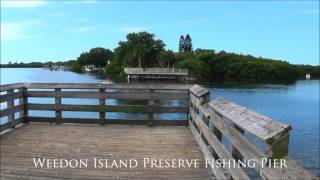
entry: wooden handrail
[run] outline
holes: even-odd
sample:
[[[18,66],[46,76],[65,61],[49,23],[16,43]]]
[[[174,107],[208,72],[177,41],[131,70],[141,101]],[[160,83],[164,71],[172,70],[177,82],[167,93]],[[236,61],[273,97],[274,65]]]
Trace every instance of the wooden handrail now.
[[[209,105],[215,112],[224,117],[227,118],[242,129],[250,133],[264,141],[268,144],[270,144],[278,138],[285,134],[291,130],[291,126],[286,124],[281,123],[263,115],[257,113],[251,110],[236,104],[223,98],[217,98],[217,99],[209,103]]]
[[[188,90],[193,85],[189,84],[163,84],[153,83],[149,84],[139,83],[115,83],[111,84],[97,83],[23,83],[23,87],[27,88],[44,89],[56,88],[67,89],[119,89],[137,89],[135,90],[143,89],[164,90]],[[0,85],[3,86],[11,86],[9,85]]]
[[[6,91],[13,89],[17,89],[25,87],[25,84],[23,83],[14,83],[12,84],[8,84],[0,85],[0,90],[1,92]]]
[[[59,124],[62,123],[95,123],[103,125],[106,124],[117,124],[121,123],[126,124],[170,125],[182,125],[187,126],[188,122],[187,118],[188,108],[187,104],[178,106],[176,105],[168,107],[160,106],[159,101],[166,100],[189,100],[189,91],[190,85],[164,84],[126,84],[119,84],[85,83],[20,83],[16,84],[1,85],[1,91],[7,93],[0,95],[0,102],[7,102],[7,108],[0,110],[0,117],[8,117],[8,123],[0,125],[1,131],[9,128],[13,128],[17,123],[35,121],[47,122]],[[106,112],[141,113],[145,113],[149,118],[145,120],[119,119],[107,119]],[[64,111],[91,112],[95,112],[99,113],[99,119],[85,118],[78,119],[78,117],[70,118],[62,117]],[[185,114],[186,119],[176,120],[157,120],[153,117],[155,113],[181,113]],[[148,101],[148,104],[142,105],[106,105],[106,99],[129,100],[133,101],[140,100]],[[88,99],[96,99],[98,104],[96,105],[68,104],[63,104],[61,100],[65,98]],[[29,116],[28,110],[55,111],[55,117],[37,117]],[[55,98],[54,104],[46,104],[30,103],[27,98]],[[14,117],[16,112],[20,112],[20,119]],[[19,104],[13,104],[14,99],[19,99]]]
[[[317,179],[314,175],[309,172],[292,160],[288,155],[289,135],[292,126],[281,123],[227,100],[220,98],[210,102],[210,94],[209,90],[195,84],[190,90],[190,106],[189,110],[190,116],[190,120],[189,125],[199,144],[206,158],[235,160],[254,159],[258,162],[255,169],[263,179]],[[230,177],[233,179],[250,179],[242,168],[215,168],[213,164],[211,167],[215,175],[220,179],[226,179]],[[287,168],[281,169],[267,167],[261,159],[282,159],[286,160]],[[244,136],[244,133],[249,133],[259,138],[262,142],[266,144],[268,148],[266,153],[260,149]],[[230,143],[232,148],[228,150],[222,142],[223,138],[227,138]],[[224,170],[228,172],[228,176],[225,176]]]

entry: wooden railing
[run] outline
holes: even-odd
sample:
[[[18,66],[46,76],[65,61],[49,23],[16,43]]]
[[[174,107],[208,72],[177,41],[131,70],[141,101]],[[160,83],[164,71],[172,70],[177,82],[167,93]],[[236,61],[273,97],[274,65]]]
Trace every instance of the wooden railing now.
[[[15,84],[1,85],[1,90],[0,101],[1,105],[0,118],[8,117],[7,118],[7,122],[3,124],[0,125],[0,132],[7,129],[14,127],[19,124],[26,121],[25,117],[29,116],[28,115],[28,112],[26,104],[27,104],[26,91],[26,89],[23,83],[17,83]],[[19,104],[15,104],[15,100],[19,99]],[[19,113],[19,117],[16,117],[15,113]],[[2,108],[4,107],[6,102],[6,108]]]
[[[243,168],[215,168],[216,160],[229,160],[233,161],[241,160],[241,161],[253,159],[257,162],[254,167],[256,171],[256,175],[263,179],[318,179],[313,175],[300,166],[293,160],[288,155],[289,136],[291,128],[290,126],[273,120],[246,108],[224,99],[220,98],[210,102],[210,92],[206,89],[195,84],[190,90],[190,119],[189,126],[204,154],[207,159],[212,159],[209,164],[214,173],[218,179],[237,179],[242,180],[251,178]],[[264,151],[247,138],[244,134],[249,134],[260,140],[262,144],[268,148]],[[275,162],[280,163],[281,160],[288,167],[277,168]],[[229,141],[232,146],[228,149],[224,140]],[[265,160],[270,164],[263,162]],[[274,162],[273,165],[269,162]]]
[[[6,129],[11,128],[22,122],[47,122],[60,124],[61,123],[94,123],[103,125],[106,124],[136,124],[159,125],[183,125],[187,126],[188,122],[188,117],[189,85],[181,85],[133,84],[92,84],[88,83],[84,84],[74,83],[17,83],[19,84],[1,85],[1,103],[7,103],[7,108],[1,108],[0,114],[1,118],[7,116],[8,122],[0,126],[2,131]],[[147,115],[147,119],[109,119],[106,115],[107,112],[138,113],[143,113]],[[99,112],[99,119],[89,118],[81,118],[77,117],[71,118],[63,117],[61,113],[65,111],[92,112]],[[154,117],[156,113],[185,113],[185,119],[172,120],[168,119],[160,120],[156,120]],[[66,98],[81,99],[94,99],[98,100],[96,105],[84,105],[77,102],[74,104],[63,104],[61,100]],[[109,99],[134,101],[137,100],[143,100],[144,102],[138,105],[107,105],[105,101]],[[42,111],[55,111],[55,117],[46,117],[30,116],[28,112],[31,110]],[[46,104],[32,103],[28,102],[28,98],[54,98],[55,104],[44,103]],[[159,102],[165,100],[183,100],[187,101],[184,105],[164,106],[160,106]],[[16,112],[20,112],[20,117],[15,118]],[[19,99],[19,103],[14,103],[14,99]]]
[[[206,158],[212,160],[211,168],[218,179],[251,179],[248,171],[241,167],[221,168],[215,168],[216,159],[233,161],[253,159],[257,162],[254,167],[256,174],[263,179],[317,179],[317,177],[307,171],[288,156],[289,139],[291,127],[285,124],[276,121],[222,98],[216,99],[210,102],[210,93],[207,89],[197,85],[192,86],[188,85],[160,84],[93,84],[87,83],[83,84],[75,83],[16,83],[18,84],[1,85],[1,93],[0,98],[1,104],[6,103],[6,108],[1,107],[0,117],[7,117],[8,122],[0,125],[1,131],[12,128],[21,123],[33,122],[68,123],[94,123],[103,125],[108,124],[133,124],[156,125],[180,125],[189,126]],[[105,112],[144,113],[149,117],[145,120],[135,119],[109,119]],[[64,111],[95,112],[99,114],[99,118],[69,118],[62,116]],[[187,118],[179,120],[156,120],[154,117],[156,113],[184,113]],[[96,99],[97,105],[86,105],[78,103],[72,104],[64,104],[62,100],[67,98],[80,99]],[[132,101],[139,100],[144,100],[145,104],[132,105],[106,104],[107,99],[126,100]],[[38,117],[29,115],[30,110],[43,111],[55,111],[55,117]],[[271,161],[263,162],[263,159],[272,160],[278,160],[285,159],[286,168],[277,168],[269,167]],[[54,98],[54,104],[29,103],[29,98]],[[158,103],[164,100],[184,100],[188,103],[172,106],[162,106]],[[248,134],[259,140],[260,146],[254,143],[246,135]],[[231,146],[227,148],[227,140]],[[267,147],[264,149],[259,146]]]

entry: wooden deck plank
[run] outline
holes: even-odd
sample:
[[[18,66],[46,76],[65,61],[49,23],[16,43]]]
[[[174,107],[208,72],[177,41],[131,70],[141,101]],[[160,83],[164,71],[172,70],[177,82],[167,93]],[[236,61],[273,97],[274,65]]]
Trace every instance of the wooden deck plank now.
[[[30,124],[16,129],[1,136],[1,179],[66,179],[70,178],[79,179],[181,179],[213,179],[212,171],[208,168],[204,167],[203,155],[192,134],[187,127],[174,127],[160,126],[154,127],[140,126],[118,125],[98,126],[100,125],[69,125],[65,124],[57,125],[50,125],[46,123],[30,123]],[[89,161],[95,157],[107,159],[124,159],[129,158],[143,161],[143,157],[171,159],[175,158],[180,159],[200,159],[200,168],[143,168],[142,161],[138,167],[133,169],[125,168],[98,169],[91,166],[94,163],[89,163],[89,168],[77,169],[48,169],[34,168],[32,157],[37,157],[74,159],[89,159]]]

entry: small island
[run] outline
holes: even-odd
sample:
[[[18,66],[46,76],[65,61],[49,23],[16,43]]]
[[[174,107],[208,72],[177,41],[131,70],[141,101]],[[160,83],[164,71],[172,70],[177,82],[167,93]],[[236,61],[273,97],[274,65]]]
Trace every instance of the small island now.
[[[49,62],[43,63],[39,62],[25,63],[15,63],[1,64],[1,68],[24,68],[28,67],[39,68],[44,67],[52,70],[59,69],[68,70],[80,73],[88,71],[104,73],[109,77],[119,80],[126,80],[125,68],[163,68],[176,69],[174,68],[188,69],[188,79],[192,79],[202,83],[208,83],[225,81],[262,82],[288,82],[306,78],[307,73],[314,79],[320,79],[320,66],[305,65],[299,64],[291,64],[286,61],[271,59],[249,55],[239,54],[222,51],[218,52],[212,49],[206,49],[198,48],[193,51],[192,39],[188,33],[185,37],[181,34],[178,44],[179,52],[173,52],[172,50],[166,49],[166,45],[163,40],[157,39],[154,34],[143,31],[136,33],[128,33],[125,41],[120,41],[115,49],[111,50],[107,48],[99,47],[93,48],[86,52],[81,53],[77,59],[61,62]]]

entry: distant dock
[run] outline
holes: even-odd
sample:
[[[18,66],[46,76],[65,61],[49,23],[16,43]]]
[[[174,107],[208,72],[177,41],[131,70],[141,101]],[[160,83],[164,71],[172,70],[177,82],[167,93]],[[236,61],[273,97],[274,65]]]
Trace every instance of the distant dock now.
[[[130,80],[135,79],[133,80],[142,79],[150,79],[169,80],[186,80],[188,75],[188,69],[165,68],[124,68],[124,72],[126,73],[128,80]]]

